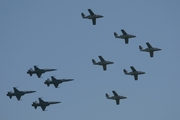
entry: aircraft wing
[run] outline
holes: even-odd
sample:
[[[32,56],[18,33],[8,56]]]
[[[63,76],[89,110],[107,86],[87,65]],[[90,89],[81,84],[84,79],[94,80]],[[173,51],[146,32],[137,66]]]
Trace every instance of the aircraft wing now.
[[[40,70],[37,66],[34,66],[35,71]]]
[[[57,79],[55,77],[51,76],[52,81],[56,81]]]
[[[44,102],[41,98],[37,98],[39,99],[39,103],[44,103]]]
[[[16,97],[19,101],[21,99],[21,95],[16,95]]]
[[[150,53],[150,57],[153,57],[154,52],[152,50]]]
[[[59,83],[53,83],[56,89],[58,87]]]
[[[114,91],[112,91],[114,95],[114,96],[118,96],[118,94]]]
[[[16,88],[14,87],[13,87],[15,93],[18,92],[20,91]]]
[[[96,18],[93,18],[92,21],[93,25],[96,25]]]
[[[43,105],[41,107],[44,112],[46,108],[46,107],[47,106]]]
[[[138,75],[136,75],[138,74],[134,75],[134,79],[137,80],[138,80]]]
[[[94,15],[93,11],[90,9],[88,9],[88,10],[90,14],[90,15]]]
[[[42,73],[36,73],[36,74],[38,77],[39,79],[41,77]]]
[[[122,35],[127,35],[126,31],[123,29],[120,31],[124,34]]]
[[[128,44],[129,39],[127,38],[125,38],[125,44]]]
[[[103,65],[103,70],[106,70],[107,69],[107,65]]]
[[[101,61],[105,61],[103,57],[102,56],[98,56]]]
[[[131,68],[133,72],[137,71],[133,66],[129,67]]]
[[[116,99],[116,104],[119,105],[120,101],[119,99]]]
[[[151,44],[148,42],[145,44],[149,47],[147,48],[152,48]]]

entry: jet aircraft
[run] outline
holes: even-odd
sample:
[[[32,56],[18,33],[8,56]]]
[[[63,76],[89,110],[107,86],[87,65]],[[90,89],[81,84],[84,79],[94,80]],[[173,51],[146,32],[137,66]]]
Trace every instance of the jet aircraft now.
[[[93,59],[92,58],[92,63],[95,65],[99,65],[103,66],[103,67],[104,72],[107,68],[107,65],[110,64],[114,64],[114,62],[108,61],[105,60],[102,56],[98,56],[100,60],[101,61],[97,62]]]
[[[12,96],[16,96],[16,97],[18,101],[22,98],[20,97],[26,94],[31,93],[37,92],[35,91],[19,91],[17,88],[13,87],[14,91],[14,92],[11,91],[7,93],[7,96],[9,96],[11,100]]]
[[[56,71],[58,69],[41,69],[36,66],[34,66],[34,71],[31,67],[27,72],[27,75],[28,73],[31,77],[34,73],[35,74],[38,76],[39,79],[43,73],[52,71]]]
[[[123,29],[121,29],[121,32],[124,34],[119,36],[118,35],[115,31],[114,34],[115,38],[120,38],[125,40],[125,44],[128,44],[129,40],[129,38],[133,38],[137,36],[131,34],[125,33],[127,32]]]
[[[53,80],[48,79],[43,83],[46,84],[47,84],[48,88],[50,84],[54,84],[55,88],[57,88],[59,84],[60,84],[64,82],[72,81],[74,79],[56,79],[55,77],[51,76],[51,79]]]
[[[38,98],[39,100],[39,104],[37,101],[33,102],[32,106],[36,109],[39,105],[42,109],[42,111],[45,111],[46,107],[52,104],[57,104],[62,102],[51,102],[45,101],[40,98]]]
[[[107,99],[109,99],[116,100],[116,104],[119,105],[120,103],[120,99],[126,99],[128,97],[118,95],[115,91],[112,91],[114,95],[115,96],[111,96],[111,98],[107,93],[105,94]]]
[[[133,75],[135,80],[138,80],[138,75],[145,74],[145,72],[139,71],[138,71],[132,66],[129,67],[132,69],[132,72],[126,72],[128,71],[124,69],[123,72],[124,70],[125,75]]]
[[[159,51],[163,49],[152,47],[151,44],[148,42],[146,42],[146,45],[149,47],[144,49],[143,48],[142,46],[139,46],[140,51],[149,52],[150,53],[150,57],[153,57],[154,55],[154,51]]]
[[[82,18],[85,19],[91,19],[92,20],[92,24],[95,25],[96,25],[96,19],[98,18],[102,18],[103,16],[102,15],[94,14],[94,12],[90,9],[88,9],[88,10],[90,14],[90,15],[87,16],[83,13],[81,13]]]

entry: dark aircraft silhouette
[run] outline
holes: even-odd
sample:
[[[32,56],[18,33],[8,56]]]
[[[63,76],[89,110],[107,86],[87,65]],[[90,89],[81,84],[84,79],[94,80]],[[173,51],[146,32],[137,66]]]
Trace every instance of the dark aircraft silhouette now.
[[[36,109],[39,105],[42,109],[42,111],[45,111],[46,107],[52,104],[57,104],[62,102],[52,102],[44,101],[40,98],[38,98],[39,100],[39,104],[37,101],[33,102],[32,106]]]
[[[22,98],[20,97],[26,94],[31,93],[37,92],[35,91],[19,91],[17,88],[13,87],[14,91],[14,92],[11,91],[7,93],[7,96],[9,96],[11,100],[12,96],[16,96],[16,97],[18,101]]]
[[[56,79],[55,77],[51,76],[51,79],[53,80],[48,79],[43,83],[45,84],[49,87],[50,84],[54,84],[55,88],[57,88],[59,84],[60,84],[64,82],[72,81],[74,79]]]
[[[125,40],[125,44],[128,44],[129,40],[129,38],[133,38],[137,36],[131,34],[125,33],[127,32],[123,29],[120,31],[124,34],[119,36],[118,35],[115,31],[114,34],[115,38],[120,38]]]
[[[90,14],[90,15],[87,16],[83,13],[81,13],[82,18],[85,19],[91,19],[94,26],[95,24],[96,26],[96,19],[98,18],[102,18],[104,16],[95,14],[94,13],[91,9],[88,9],[88,10]]]
[[[145,74],[145,72],[139,71],[137,71],[133,66],[129,67],[132,69],[132,72],[126,72],[128,71],[124,69],[123,72],[124,70],[125,75],[133,75],[135,80],[138,80],[138,75]]]
[[[105,60],[102,56],[98,56],[100,60],[101,61],[97,62],[93,59],[92,58],[92,63],[95,65],[99,65],[103,66],[103,67],[104,72],[107,68],[107,65],[110,64],[114,64],[114,62],[108,61]]]
[[[140,51],[149,52],[150,53],[150,57],[153,57],[154,56],[154,52],[157,51],[159,51],[163,49],[152,47],[151,44],[148,42],[145,44],[149,47],[144,49],[143,48],[142,46],[139,46]]]
[[[28,73],[31,77],[34,73],[35,74],[38,76],[39,79],[43,73],[52,71],[56,71],[58,69],[41,69],[36,66],[34,66],[34,71],[31,67],[27,72],[27,75]]]
[[[105,94],[107,99],[109,99],[116,100],[116,104],[119,105],[120,103],[120,99],[126,99],[128,97],[118,95],[115,91],[112,91],[114,95],[115,96],[111,96],[111,98],[107,93]]]

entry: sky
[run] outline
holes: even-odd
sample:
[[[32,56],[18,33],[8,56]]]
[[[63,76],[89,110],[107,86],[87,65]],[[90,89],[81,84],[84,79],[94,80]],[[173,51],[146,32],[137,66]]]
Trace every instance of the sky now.
[[[20,0],[16,1],[12,0],[0,0],[0,53],[1,58],[0,77],[0,93],[1,97],[0,108],[0,120],[7,120],[15,119],[20,120],[29,120],[38,119],[47,120],[51,119],[56,120],[111,120],[115,119],[128,120],[167,120],[171,119],[176,120],[180,120],[180,82],[179,78],[180,58],[179,52],[180,14],[179,0],[150,0],[116,0],[112,1],[82,0],[71,1],[53,0],[34,0],[28,1]],[[48,88],[43,82],[52,75],[58,78],[71,78],[75,81],[60,84],[57,90],[52,84]],[[17,101],[15,97],[11,99],[6,95],[8,91],[13,91],[13,87],[16,87],[20,90],[33,90],[37,91],[36,93],[28,94],[21,97],[21,101]],[[26,73],[29,68],[33,68],[35,64],[40,68],[54,68],[58,71],[44,73],[40,79],[35,74],[31,77]],[[52,105],[48,106],[44,112],[39,108],[35,109],[31,106],[32,102],[37,101],[39,97],[46,101],[60,101],[60,104]],[[107,66],[107,71],[103,71],[102,67],[93,65],[91,59],[99,60],[98,55],[103,55],[105,60],[113,61],[115,64]],[[96,25],[92,25],[92,20],[82,19],[81,12],[88,16],[87,9],[91,8],[93,12],[104,16],[103,18],[99,18]],[[146,41],[155,47],[161,48],[162,50],[154,53],[154,57],[150,58],[149,53],[140,52],[138,46],[146,47]],[[115,38],[113,32],[121,33],[122,28],[128,33],[138,36],[129,40],[129,44],[125,44],[124,40]],[[138,81],[134,80],[133,76],[128,76],[123,73],[123,68],[130,72],[130,66],[134,66],[138,70],[146,72],[144,75],[140,75]],[[120,101],[120,105],[116,105],[115,101],[106,99],[105,94],[113,95],[111,90],[115,90],[120,95],[128,97]]]

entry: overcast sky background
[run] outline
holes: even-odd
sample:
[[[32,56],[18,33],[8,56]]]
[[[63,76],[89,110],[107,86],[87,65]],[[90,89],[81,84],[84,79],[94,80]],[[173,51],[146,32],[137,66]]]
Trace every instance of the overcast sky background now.
[[[19,120],[36,120],[38,119],[47,120],[51,119],[56,120],[143,120],[180,120],[180,85],[179,72],[180,64],[179,43],[180,23],[180,0],[150,0],[116,0],[112,1],[82,0],[71,1],[53,0],[36,0],[28,1],[20,0],[16,1],[10,0],[0,0],[0,54],[1,58],[0,77],[1,81],[0,86],[0,93],[1,97],[0,108],[0,120],[10,120],[14,119]],[[43,82],[52,75],[58,78],[73,78],[74,81],[61,84],[56,90],[52,84],[48,88]],[[52,72],[44,73],[40,79],[35,74],[31,77],[26,73],[28,69],[32,67],[37,64],[39,68],[54,68],[59,70]],[[6,95],[8,91],[12,91],[15,86],[20,90],[36,90],[37,92],[23,96],[19,102],[14,96],[11,100]],[[37,101],[38,97],[42,97],[46,101],[61,101],[62,103],[48,106],[44,112],[39,107],[35,109],[31,106],[32,102]],[[97,19],[97,25],[93,26],[91,20],[82,19],[81,12],[88,15],[87,9],[91,8],[97,14],[103,15],[104,18]],[[127,32],[138,36],[129,40],[129,44],[125,44],[124,40],[115,38],[113,32],[121,33],[120,29],[125,29]],[[93,65],[91,59],[99,61],[98,56],[101,55],[106,59],[115,63],[107,67],[107,71],[103,71],[102,67]],[[162,48],[162,51],[154,52],[154,57],[150,58],[149,53],[140,52],[138,46],[141,45],[145,48],[148,41],[154,47]],[[140,74],[138,82],[134,80],[133,76],[124,75],[123,69],[130,71],[130,66],[134,66],[138,70],[146,72],[145,76]],[[112,96],[112,90],[114,90],[120,95],[127,96],[127,99],[121,100],[120,105],[116,105],[115,101],[106,99],[105,92]]]

